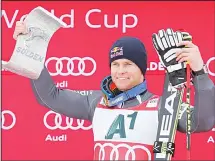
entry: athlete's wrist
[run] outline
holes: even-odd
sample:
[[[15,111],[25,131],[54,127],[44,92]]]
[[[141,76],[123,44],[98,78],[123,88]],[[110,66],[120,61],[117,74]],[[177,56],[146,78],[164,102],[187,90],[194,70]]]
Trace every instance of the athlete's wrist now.
[[[202,75],[208,73],[208,69],[206,65],[204,64],[202,68],[203,69],[201,69],[197,71],[192,71],[192,75],[195,77],[196,76]]]

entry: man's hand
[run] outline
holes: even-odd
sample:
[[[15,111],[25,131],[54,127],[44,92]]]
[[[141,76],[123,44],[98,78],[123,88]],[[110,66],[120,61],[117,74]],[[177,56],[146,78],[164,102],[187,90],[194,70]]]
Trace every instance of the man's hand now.
[[[169,28],[165,31],[166,30],[159,30],[158,34],[155,34],[155,32],[152,36],[153,44],[158,54],[160,60],[164,67],[167,68],[168,72],[176,71],[184,67],[184,63],[180,62],[182,63],[177,62],[176,57],[176,52],[180,52],[181,48],[182,50],[184,46],[179,44],[185,40],[189,40],[189,42],[192,38],[191,35],[188,34],[190,33],[184,32],[179,31],[173,32],[173,30]],[[174,65],[177,64],[178,68],[178,69]],[[170,67],[171,65],[171,69]]]
[[[168,73],[169,78],[170,82],[174,87],[178,87],[186,83],[186,65],[187,65],[185,61],[178,62],[176,52],[181,53],[182,49],[184,49],[186,44],[185,45],[181,44],[184,41],[191,41],[192,37],[189,33],[181,31],[173,32],[173,30],[169,28],[165,31],[163,30],[159,30],[158,34],[153,34],[152,36],[153,44],[158,54],[160,60],[163,65]]]
[[[194,71],[198,71],[202,69],[204,64],[203,60],[201,56],[201,54],[199,50],[198,46],[194,45],[192,42],[188,41],[183,41],[179,43],[178,46],[186,46],[186,48],[179,48],[181,49],[176,52],[176,61],[178,61],[178,63],[182,63],[183,62],[188,61],[191,69]]]
[[[13,35],[13,37],[16,41],[18,36],[18,35],[23,34],[27,34],[28,32],[25,22],[19,21],[17,21],[16,24],[15,29]]]

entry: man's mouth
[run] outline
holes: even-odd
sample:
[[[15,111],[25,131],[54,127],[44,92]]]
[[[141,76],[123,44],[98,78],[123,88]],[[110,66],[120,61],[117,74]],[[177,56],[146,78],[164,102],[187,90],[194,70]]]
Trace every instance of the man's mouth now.
[[[121,80],[125,80],[129,78],[121,77],[117,77],[117,79]]]

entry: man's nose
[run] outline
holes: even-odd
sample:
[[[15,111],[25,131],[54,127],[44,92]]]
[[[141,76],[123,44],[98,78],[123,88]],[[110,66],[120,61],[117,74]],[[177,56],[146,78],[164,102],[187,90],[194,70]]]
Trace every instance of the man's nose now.
[[[125,67],[121,65],[120,67],[119,65],[118,72],[118,73],[122,74],[126,72],[126,71]]]

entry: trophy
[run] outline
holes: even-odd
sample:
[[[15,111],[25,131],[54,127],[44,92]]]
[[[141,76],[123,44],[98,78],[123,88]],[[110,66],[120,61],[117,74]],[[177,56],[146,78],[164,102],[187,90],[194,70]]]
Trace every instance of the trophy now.
[[[28,32],[27,34],[19,35],[17,38],[16,44],[12,55],[9,61],[8,62],[4,61],[2,61],[2,68],[9,71],[28,78],[33,79],[38,79],[44,67],[44,63],[46,58],[47,51],[49,42],[54,33],[60,28],[62,27],[66,27],[66,24],[61,20],[40,6],[35,8],[26,16],[25,21]]]

